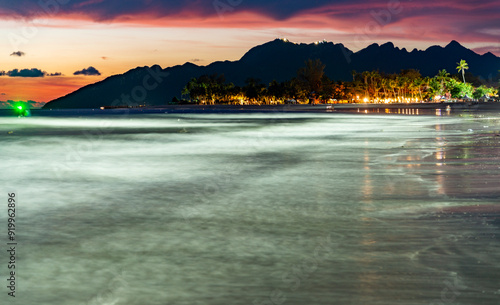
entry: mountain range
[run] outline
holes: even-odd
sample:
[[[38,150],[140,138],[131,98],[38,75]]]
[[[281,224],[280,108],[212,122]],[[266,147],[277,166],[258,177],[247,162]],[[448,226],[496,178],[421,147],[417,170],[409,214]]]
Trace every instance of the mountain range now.
[[[417,69],[424,76],[435,76],[440,69],[445,69],[450,73],[456,73],[457,63],[462,59],[466,60],[469,66],[469,72],[485,79],[495,77],[500,69],[500,58],[489,52],[482,56],[454,41],[444,47],[432,46],[425,50],[414,49],[410,52],[404,48],[400,49],[390,42],[381,45],[373,44],[357,52],[353,52],[343,45],[325,41],[308,44],[297,44],[284,39],[277,39],[250,49],[240,60],[216,62],[206,66],[199,66],[192,63],[170,67],[164,69],[157,65],[150,67],[138,67],[123,74],[111,76],[97,83],[85,86],[65,96],[56,99],[46,104],[43,108],[94,108],[132,104],[165,105],[175,97],[180,98],[182,90],[191,78],[203,75],[224,74],[226,81],[242,86],[249,77],[260,79],[265,85],[273,80],[282,81],[290,80],[308,59],[320,59],[325,66],[325,73],[330,79],[347,81],[352,80],[352,70],[360,72],[376,70],[387,73],[398,73],[403,69]]]

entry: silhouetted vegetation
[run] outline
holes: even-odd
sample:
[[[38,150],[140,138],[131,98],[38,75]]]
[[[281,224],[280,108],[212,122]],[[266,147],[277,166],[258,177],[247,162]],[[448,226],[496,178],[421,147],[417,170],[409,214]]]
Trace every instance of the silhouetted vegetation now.
[[[193,79],[187,84],[182,93],[186,102],[196,104],[254,104],[319,103],[400,103],[465,99],[493,99],[498,98],[498,89],[491,85],[483,85],[484,81],[464,73],[468,68],[467,63],[462,60],[457,68],[459,74],[451,75],[443,68],[435,77],[423,77],[418,70],[408,69],[396,74],[387,74],[376,71],[352,72],[353,80],[349,82],[331,80],[324,73],[325,66],[319,59],[306,61],[304,66],[297,71],[297,75],[293,79],[283,82],[273,81],[267,85],[262,83],[260,79],[248,78],[243,87],[236,86],[232,83],[226,83],[224,75],[204,75]],[[465,75],[472,80],[473,84],[465,82]]]

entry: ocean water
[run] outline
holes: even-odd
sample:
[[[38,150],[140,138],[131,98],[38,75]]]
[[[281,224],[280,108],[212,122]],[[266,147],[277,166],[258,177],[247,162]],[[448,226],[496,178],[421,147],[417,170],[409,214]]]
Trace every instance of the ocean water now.
[[[0,187],[1,192],[0,227],[2,231],[0,269],[3,284],[0,290],[2,304],[47,305],[291,304],[500,304],[500,176],[500,115],[492,113],[435,116],[319,113],[223,114],[130,114],[95,116],[67,113],[63,116],[40,115],[27,118],[0,117]],[[16,193],[16,298],[8,297],[7,207],[8,193]]]

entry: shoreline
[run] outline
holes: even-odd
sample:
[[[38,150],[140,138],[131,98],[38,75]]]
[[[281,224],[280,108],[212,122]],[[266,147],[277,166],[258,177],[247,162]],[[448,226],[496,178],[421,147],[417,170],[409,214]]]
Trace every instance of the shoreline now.
[[[107,110],[140,109],[144,110],[161,109],[176,111],[199,111],[203,112],[226,111],[235,111],[250,112],[257,111],[262,112],[273,111],[288,112],[317,111],[322,112],[326,111],[368,109],[434,109],[469,110],[500,110],[500,102],[454,102],[452,103],[404,103],[384,104],[362,103],[332,104],[302,104],[258,105],[187,105],[163,105],[140,107],[128,107],[124,106],[112,107],[103,107],[97,110]],[[42,110],[71,110],[66,108],[43,109]],[[81,108],[84,109],[93,109],[91,108]]]
[[[125,107],[117,107],[96,109],[88,108],[84,108],[78,109],[74,108],[32,109],[31,111],[33,116],[44,115],[74,113],[75,111],[84,114],[94,115],[107,114],[119,114],[125,112],[139,114],[157,114],[161,113],[174,114],[193,113],[200,114],[205,113],[218,114],[253,113],[347,113],[380,114],[396,114],[411,115],[432,114],[458,112],[500,111],[500,103],[496,102],[487,102],[475,103],[458,102],[454,103],[416,103],[394,104],[364,104],[360,103],[344,104],[318,104],[310,105],[306,104],[292,105],[289,104],[285,105],[163,105],[131,108]],[[10,109],[3,109],[4,114],[8,114]]]

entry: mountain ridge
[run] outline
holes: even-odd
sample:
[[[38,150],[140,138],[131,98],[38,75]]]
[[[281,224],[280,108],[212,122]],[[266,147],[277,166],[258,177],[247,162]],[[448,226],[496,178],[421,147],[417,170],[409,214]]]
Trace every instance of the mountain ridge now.
[[[310,44],[291,42],[285,39],[276,39],[252,48],[236,61],[217,61],[203,67],[189,62],[180,65],[164,68],[158,65],[137,67],[122,74],[114,75],[96,83],[85,86],[67,95],[48,102],[43,108],[97,108],[103,106],[114,106],[127,104],[131,97],[136,104],[158,105],[167,104],[174,97],[180,97],[183,88],[191,78],[207,74],[224,74],[227,81],[242,86],[249,77],[259,79],[266,84],[273,80],[284,81],[292,78],[307,59],[320,59],[325,66],[325,75],[332,79],[347,81],[352,80],[352,70],[360,72],[375,70],[386,73],[397,73],[405,69],[415,69],[420,71],[423,76],[435,76],[439,70],[444,69],[451,73],[455,73],[457,62],[464,58],[469,64],[470,72],[486,79],[495,76],[500,67],[500,58],[491,53],[480,55],[453,40],[444,47],[438,46],[431,46],[425,50],[413,50],[409,53],[405,48],[399,49],[391,41],[381,45],[374,43],[356,52],[352,52],[341,43],[336,43],[323,41]],[[168,75],[162,81],[145,89],[145,78],[154,79],[155,74]]]

